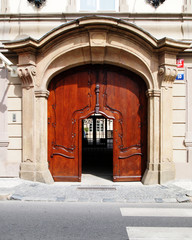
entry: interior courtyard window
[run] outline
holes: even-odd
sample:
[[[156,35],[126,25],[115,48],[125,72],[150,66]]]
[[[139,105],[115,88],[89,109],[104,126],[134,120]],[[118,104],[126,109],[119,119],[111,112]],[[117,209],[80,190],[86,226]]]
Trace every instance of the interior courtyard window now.
[[[118,11],[119,0],[77,0],[78,2],[78,7],[79,11],[87,11],[91,12],[102,11]]]

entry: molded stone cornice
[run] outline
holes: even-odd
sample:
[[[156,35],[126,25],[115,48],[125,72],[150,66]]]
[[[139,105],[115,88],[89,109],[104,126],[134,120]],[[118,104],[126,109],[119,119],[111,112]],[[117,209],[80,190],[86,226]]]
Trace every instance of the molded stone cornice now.
[[[29,88],[34,87],[34,81],[35,83],[34,79],[36,76],[36,66],[34,65],[26,65],[22,66],[19,66],[17,70],[18,74],[22,81],[22,87],[27,89],[31,89]]]
[[[26,21],[27,22],[32,21],[36,21],[40,20],[41,22],[44,21],[61,21],[61,17],[67,21],[68,22],[78,18],[84,18],[86,13],[82,12],[78,12],[74,13],[70,12],[54,13],[45,13],[41,12],[41,14],[33,12],[34,13],[22,13],[22,16],[19,12],[14,14],[10,13],[0,13],[0,21],[6,21],[4,20],[11,22]],[[141,13],[137,12],[138,13],[133,13],[129,12],[129,14],[125,13],[125,9],[123,9],[123,12],[113,12],[113,16],[116,18],[120,18],[124,20],[131,20],[129,21],[136,20],[157,20],[157,16],[158,17],[158,21],[169,21],[178,20],[176,21],[191,20],[192,18],[192,14],[191,12],[185,13],[159,13],[155,12],[153,13],[145,12]],[[97,16],[103,17],[103,13],[101,12],[97,12]],[[86,16],[88,17],[93,16],[93,13],[88,13],[87,11]]]
[[[143,44],[150,45],[155,51],[159,52],[166,51],[171,51],[175,52],[182,51],[190,47],[191,43],[178,41],[167,38],[165,38],[158,40],[142,29],[134,24],[128,22],[121,19],[108,17],[98,16],[86,16],[88,17],[79,18],[73,21],[64,24],[54,29],[46,34],[38,40],[29,37],[25,39],[4,42],[5,48],[12,50],[19,53],[20,52],[29,51],[34,51],[38,50],[42,48],[46,45],[53,45],[56,41],[60,41],[60,39],[69,34],[75,33],[80,30],[85,31],[90,28],[90,29],[97,28],[97,30],[102,29],[102,31],[106,30],[107,32],[112,31],[116,31],[116,29],[120,30],[126,36],[130,36],[128,35],[134,36],[135,39],[143,40]]]
[[[162,65],[159,67],[159,71],[158,73],[162,84],[164,82],[168,82],[172,83],[175,79],[177,75],[178,71],[176,66],[168,65]]]
[[[184,51],[184,50],[189,48],[191,47],[191,43],[190,42],[186,42],[180,41],[165,37],[166,38],[159,39],[157,42],[157,52],[163,53],[161,52],[166,52],[170,51],[171,52],[175,52]]]

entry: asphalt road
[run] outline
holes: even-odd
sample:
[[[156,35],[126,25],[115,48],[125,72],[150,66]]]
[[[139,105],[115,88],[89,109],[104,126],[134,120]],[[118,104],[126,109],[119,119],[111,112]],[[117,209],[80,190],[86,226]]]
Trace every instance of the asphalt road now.
[[[133,237],[141,232],[142,232],[142,239],[155,239],[153,238],[145,238],[146,233],[157,234],[158,230],[164,233],[166,228],[166,233],[171,234],[175,231],[178,237],[178,232],[181,234],[179,239],[192,239],[192,204],[147,204],[103,203],[76,203],[42,202],[30,202],[8,201],[2,201],[0,204],[0,240],[68,240],[66,239],[75,240],[134,240],[138,238]],[[177,239],[169,237],[163,239]],[[187,236],[185,233],[189,231]]]

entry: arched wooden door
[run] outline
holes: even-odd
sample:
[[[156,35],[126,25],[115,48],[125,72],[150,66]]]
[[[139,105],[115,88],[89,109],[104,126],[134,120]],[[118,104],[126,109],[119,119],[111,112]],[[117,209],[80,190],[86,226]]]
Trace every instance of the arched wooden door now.
[[[146,86],[144,82],[140,77],[129,71],[114,66],[102,65],[86,65],[86,66],[75,68],[62,73],[53,78],[49,85],[50,95],[48,99],[48,160],[50,170],[55,181],[81,181],[81,175],[82,137],[82,120],[90,116],[95,113],[99,113],[108,118],[113,119],[113,181],[140,181],[144,172],[146,167],[147,139],[147,103],[145,94],[146,90]]]

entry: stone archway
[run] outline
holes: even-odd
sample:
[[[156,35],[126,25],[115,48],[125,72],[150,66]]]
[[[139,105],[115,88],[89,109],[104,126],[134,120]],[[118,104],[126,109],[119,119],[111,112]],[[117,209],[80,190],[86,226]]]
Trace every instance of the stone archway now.
[[[153,184],[165,182],[174,179],[174,175],[175,171],[172,156],[172,134],[171,130],[172,122],[172,84],[177,74],[176,63],[176,59],[177,53],[182,51],[190,46],[190,44],[168,39],[157,40],[136,26],[118,19],[92,16],[94,17],[87,17],[62,25],[45,36],[38,41],[28,38],[24,40],[4,43],[7,49],[17,52],[19,58],[18,71],[23,83],[22,97],[23,105],[23,161],[21,164],[21,177],[25,179],[49,183],[54,181],[48,169],[47,154],[47,98],[49,94],[47,87],[51,79],[59,73],[70,68],[86,64],[109,64],[116,65],[134,72],[140,76],[145,81],[147,86],[148,106],[148,164],[142,182],[146,184]]]

